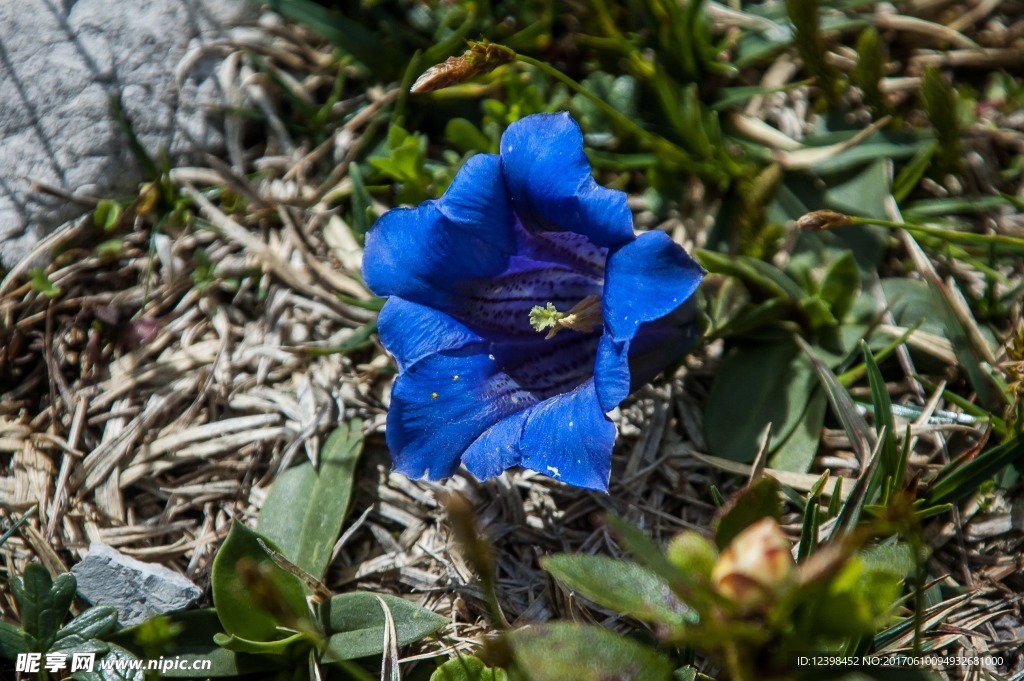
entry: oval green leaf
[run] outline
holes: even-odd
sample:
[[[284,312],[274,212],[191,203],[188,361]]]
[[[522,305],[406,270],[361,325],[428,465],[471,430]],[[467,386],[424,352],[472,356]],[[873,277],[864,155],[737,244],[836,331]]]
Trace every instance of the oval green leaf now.
[[[236,520],[214,560],[212,571],[212,594],[218,616],[226,632],[250,641],[273,641],[284,637],[278,626],[294,627],[296,619],[309,618],[305,587],[301,580],[276,565],[259,544],[260,535]],[[258,588],[266,591],[262,596],[243,580],[238,566],[244,563],[262,576]],[[270,539],[262,538],[270,548],[281,551]],[[292,621],[281,621],[290,617]],[[269,600],[275,601],[271,607]],[[267,609],[277,611],[273,614]]]
[[[380,654],[384,651],[385,616],[377,595],[368,593],[348,593],[334,596],[324,607],[324,619],[331,635],[322,658],[325,662],[355,659]],[[446,618],[398,597],[381,595],[391,612],[396,628],[397,646],[405,646],[436,631],[449,622]]]

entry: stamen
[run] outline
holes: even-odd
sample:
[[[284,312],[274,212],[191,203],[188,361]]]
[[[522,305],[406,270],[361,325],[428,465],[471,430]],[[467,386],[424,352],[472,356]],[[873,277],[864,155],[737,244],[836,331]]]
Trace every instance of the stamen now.
[[[603,324],[600,298],[594,294],[585,298],[567,312],[559,312],[550,301],[543,307],[534,305],[529,316],[531,326],[539,332],[545,329],[550,329],[545,338],[549,339],[554,337],[563,328],[583,333],[589,333]]]

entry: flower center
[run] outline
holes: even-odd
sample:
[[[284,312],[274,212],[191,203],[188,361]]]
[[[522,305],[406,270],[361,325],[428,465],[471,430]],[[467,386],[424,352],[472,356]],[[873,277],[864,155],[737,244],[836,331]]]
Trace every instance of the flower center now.
[[[601,300],[599,296],[589,295],[574,306],[567,312],[559,312],[550,301],[544,306],[534,306],[529,314],[529,320],[532,327],[539,332],[549,329],[545,339],[551,339],[564,328],[583,333],[589,333],[603,324]]]

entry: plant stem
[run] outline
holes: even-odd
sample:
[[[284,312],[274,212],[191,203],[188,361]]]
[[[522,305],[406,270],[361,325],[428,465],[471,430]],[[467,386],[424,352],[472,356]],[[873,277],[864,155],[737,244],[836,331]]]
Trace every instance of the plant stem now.
[[[646,130],[634,121],[620,112],[577,82],[549,64],[521,54],[517,54],[516,60],[533,67],[564,84],[578,94],[588,99],[619,126],[638,138],[653,150],[678,167],[694,173],[717,175],[713,170],[693,160],[683,149],[661,136]]]
[[[976,246],[1003,246],[1019,251],[1024,251],[1024,238],[1001,235],[967,233],[924,225],[872,218],[850,216],[850,224],[867,225],[874,225],[896,230],[904,230],[913,234],[918,234],[942,239],[947,241]]]

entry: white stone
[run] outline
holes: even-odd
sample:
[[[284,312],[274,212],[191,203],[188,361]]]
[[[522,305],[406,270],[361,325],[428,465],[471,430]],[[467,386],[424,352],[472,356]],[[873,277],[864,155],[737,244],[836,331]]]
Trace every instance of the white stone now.
[[[177,163],[187,163],[223,145],[215,105],[221,101],[214,53],[192,64],[186,54],[224,36],[224,29],[257,18],[257,6],[247,0],[5,0],[0,1],[0,265],[10,268],[57,225],[87,211],[88,207],[32,191],[31,182],[39,182],[69,193],[100,198],[119,198],[133,193],[145,177],[128,144],[127,138],[110,112],[110,95],[119,95],[126,115],[145,148],[153,154],[163,147]]]
[[[78,594],[91,604],[111,606],[117,609],[119,623],[123,626],[133,626],[153,616],[183,610],[195,604],[202,595],[202,591],[187,578],[161,565],[142,562],[100,542],[91,542],[87,557],[70,569],[76,578]]]

